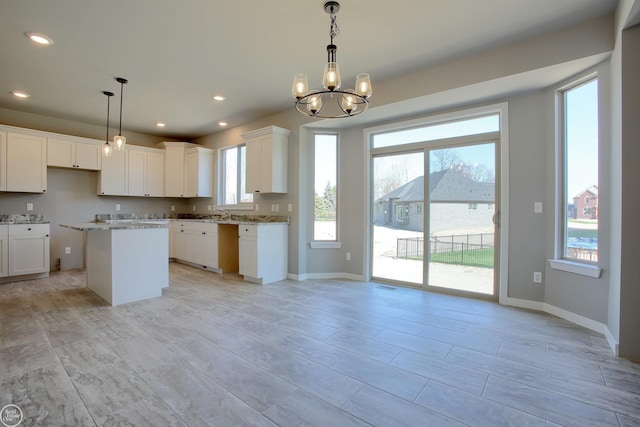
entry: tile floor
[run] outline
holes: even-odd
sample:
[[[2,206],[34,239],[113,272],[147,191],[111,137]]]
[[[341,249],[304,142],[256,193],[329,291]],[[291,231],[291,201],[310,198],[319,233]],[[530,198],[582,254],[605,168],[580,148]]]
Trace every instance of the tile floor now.
[[[502,306],[488,302],[365,283],[332,280],[286,281],[264,286],[247,284],[234,275],[222,276],[178,264],[170,264],[171,285],[163,297],[110,308],[84,287],[84,271],[53,273],[49,279],[0,285],[0,406],[12,403],[22,408],[26,425],[82,426],[86,425],[185,426],[303,425],[308,426],[435,426],[462,425],[485,426],[640,426],[640,365],[612,356],[604,337],[552,316]]]

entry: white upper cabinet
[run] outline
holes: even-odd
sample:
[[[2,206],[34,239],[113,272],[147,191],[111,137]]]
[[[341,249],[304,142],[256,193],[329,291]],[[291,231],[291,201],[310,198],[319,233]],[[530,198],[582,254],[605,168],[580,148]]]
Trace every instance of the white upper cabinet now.
[[[127,156],[127,150],[117,151],[113,149],[111,156],[108,157],[102,154],[102,168],[98,175],[98,195],[128,195],[128,179]]]
[[[247,165],[246,172],[246,182],[247,192],[260,193],[287,193],[288,136],[291,131],[275,126],[271,126],[241,135],[246,144]]]
[[[165,164],[164,183],[164,197],[184,197],[185,165],[185,151],[184,144],[180,143],[175,143],[181,145],[173,145],[173,143],[161,143],[166,144],[165,149],[164,160]]]
[[[102,148],[102,144],[98,142],[83,142],[67,140],[56,138],[47,138],[47,165],[54,167],[74,168],[90,170],[100,170],[102,157],[101,152]]]
[[[46,155],[47,151],[46,138],[42,136],[7,132],[6,151],[6,191],[40,193],[46,192],[47,183],[46,162]]]
[[[164,192],[164,197],[213,197],[213,150],[187,142],[162,142],[156,146],[164,148],[164,163],[165,167]]]
[[[128,196],[162,197],[164,195],[163,191],[164,183],[164,155],[162,150],[142,147],[128,146],[126,149],[128,153],[127,164]]]
[[[186,170],[185,173],[185,197],[213,197],[213,150],[202,147],[188,148],[185,153]]]

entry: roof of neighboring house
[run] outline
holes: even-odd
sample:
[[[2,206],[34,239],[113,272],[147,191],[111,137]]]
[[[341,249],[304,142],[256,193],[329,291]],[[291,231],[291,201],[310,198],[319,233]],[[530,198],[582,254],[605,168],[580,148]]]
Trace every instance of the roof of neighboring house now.
[[[597,197],[598,195],[598,188],[596,185],[592,185],[578,194],[579,195],[574,196],[574,198],[578,198],[582,196],[583,194],[588,193],[592,194],[592,195]]]
[[[446,170],[444,171],[431,173],[429,176],[429,194],[431,202],[462,202],[466,203],[473,202],[490,203],[494,202],[495,194],[494,183],[482,182],[475,181],[453,170]],[[420,176],[376,200],[378,202],[393,199],[404,202],[423,201],[424,197],[424,176]]]

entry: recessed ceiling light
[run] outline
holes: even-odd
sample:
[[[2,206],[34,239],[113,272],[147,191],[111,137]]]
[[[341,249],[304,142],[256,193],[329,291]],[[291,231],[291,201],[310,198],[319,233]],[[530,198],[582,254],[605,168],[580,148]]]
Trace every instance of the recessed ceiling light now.
[[[218,126],[223,126],[223,127],[228,125],[228,123],[224,121],[220,121],[218,124],[220,125]]]
[[[156,125],[158,127],[165,127],[166,125],[166,123],[162,122],[157,122]]]
[[[12,91],[14,92],[10,92],[16,97],[21,98],[26,98],[30,97],[30,94],[26,93],[27,92],[17,91]]]
[[[53,44],[53,40],[45,35],[31,32],[25,33],[25,35],[34,42],[43,45],[49,45]]]
[[[214,100],[218,101],[222,101],[226,98],[224,96],[220,95],[214,95],[213,98]]]

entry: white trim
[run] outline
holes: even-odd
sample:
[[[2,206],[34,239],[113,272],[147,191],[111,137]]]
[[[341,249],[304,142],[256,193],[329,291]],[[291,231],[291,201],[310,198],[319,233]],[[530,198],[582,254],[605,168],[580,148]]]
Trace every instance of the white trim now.
[[[500,304],[527,309],[541,311],[566,320],[583,327],[598,333],[603,334],[609,344],[611,350],[614,355],[619,356],[619,345],[618,341],[611,332],[606,324],[593,320],[583,316],[547,303],[508,297],[500,299]]]
[[[342,242],[332,241],[314,241],[309,243],[310,248],[315,249],[338,249],[342,247]]]
[[[603,269],[595,265],[586,264],[572,261],[564,260],[549,259],[548,261],[553,269],[572,273],[590,277],[595,278],[600,278]]]
[[[298,274],[300,275],[289,273],[287,278],[293,280],[300,281],[316,279],[337,279],[352,280],[357,281],[364,282],[365,280],[364,276],[350,273],[341,273],[312,273]]]

